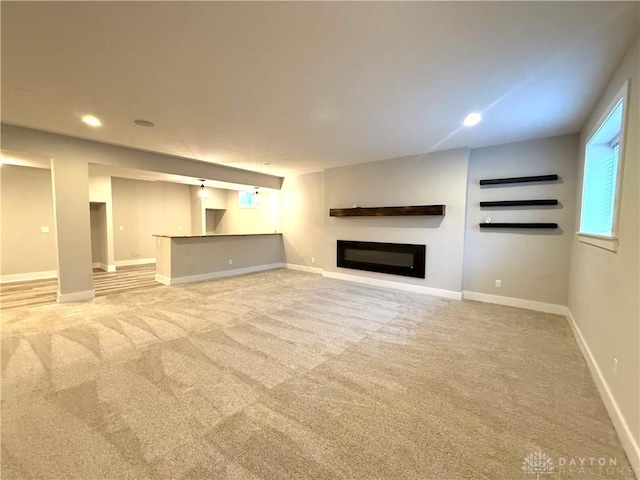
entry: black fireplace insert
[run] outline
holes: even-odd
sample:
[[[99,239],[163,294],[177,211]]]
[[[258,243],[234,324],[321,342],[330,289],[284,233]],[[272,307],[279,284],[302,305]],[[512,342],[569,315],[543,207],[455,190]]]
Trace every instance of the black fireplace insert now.
[[[426,245],[389,243],[368,242],[337,240],[337,266],[341,267],[420,278],[425,278]]]

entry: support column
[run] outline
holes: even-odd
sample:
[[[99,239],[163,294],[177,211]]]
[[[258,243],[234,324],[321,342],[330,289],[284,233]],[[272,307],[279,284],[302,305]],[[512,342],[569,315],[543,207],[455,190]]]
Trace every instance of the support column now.
[[[58,302],[72,302],[90,300],[96,296],[93,288],[92,267],[88,175],[88,166],[87,161],[63,159],[52,159],[51,163],[54,215],[56,226],[56,240],[58,284],[57,298]]]

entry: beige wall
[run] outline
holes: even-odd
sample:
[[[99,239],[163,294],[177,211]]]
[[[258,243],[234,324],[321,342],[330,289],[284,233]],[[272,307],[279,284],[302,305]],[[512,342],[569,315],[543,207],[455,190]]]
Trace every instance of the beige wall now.
[[[152,234],[182,235],[201,235],[202,222],[206,221],[201,200],[197,195],[198,187],[169,183],[105,177],[88,177],[89,197],[92,203],[90,211],[91,249],[92,264],[99,263],[106,268],[111,265],[156,257]],[[55,228],[52,194],[51,170],[3,165],[0,173],[2,180],[2,275],[29,274],[45,271],[56,271]],[[263,200],[257,209],[239,209],[237,191],[207,188],[208,197],[204,204],[208,209],[227,210],[215,233],[270,233],[279,228],[278,192],[263,191]],[[40,226],[49,226],[50,234],[40,234]],[[109,247],[113,249],[113,259],[109,259]],[[100,240],[104,235],[107,239],[104,243]],[[110,245],[109,234],[113,239]]]
[[[112,182],[114,219],[115,253],[116,262],[155,258],[156,252],[153,234],[178,235],[191,235],[191,200],[189,186],[164,182],[152,182],[119,178],[113,177]]]
[[[198,195],[200,188],[196,186],[189,186],[190,197],[191,219],[191,229],[192,235],[201,235],[205,234],[205,226],[204,207],[201,199]]]
[[[265,268],[278,268],[284,261],[284,252],[281,234],[255,234],[253,235],[224,235],[204,237],[176,238],[158,237],[156,242],[158,254],[157,272],[164,283],[179,283],[185,281],[197,281],[206,278],[213,278],[240,271],[248,272],[255,271]]]
[[[111,201],[111,177],[107,176],[93,175],[89,175],[89,197],[91,202],[107,203]]]
[[[284,180],[281,192],[281,201],[282,205],[281,220],[287,263],[315,268],[323,268],[324,242],[324,224],[329,212],[325,216],[324,201],[324,172],[319,172],[310,174],[288,177]]]
[[[280,232],[279,195],[279,191],[260,189],[260,202],[258,206],[254,208],[239,208],[239,191],[231,190],[226,190],[226,210],[220,222],[220,232],[215,233],[230,234],[265,233],[271,233]]]
[[[324,270],[391,281],[457,292],[462,292],[463,249],[466,200],[466,184],[469,149],[458,149],[441,152],[325,170],[324,183],[325,198],[323,214],[326,218],[324,258]],[[426,244],[426,279],[421,279],[336,268],[336,243],[337,239],[348,240],[419,244]],[[356,204],[363,207],[446,204],[446,215],[442,217],[419,216],[415,217],[352,217],[342,218],[328,217],[330,208],[350,207]]]
[[[640,54],[639,41],[637,37],[586,123],[581,136],[578,175],[579,186],[576,199],[581,199],[581,186],[584,162],[584,153],[587,136],[592,131],[616,93],[627,79],[631,78],[631,91],[628,100],[628,120],[624,146],[624,165],[619,224],[619,247],[617,253],[579,242],[577,235],[573,236],[572,258],[569,291],[569,308],[582,335],[635,441],[635,458],[629,458],[640,468],[638,445],[640,438],[640,276],[639,268],[640,238],[640,170],[639,166],[640,150],[639,134],[640,130],[640,69],[639,62]],[[579,223],[579,210],[572,227],[576,230]],[[617,374],[614,374],[614,358],[619,359]]]
[[[227,196],[228,190],[209,187],[205,187],[207,198],[203,201],[198,195],[200,190],[200,186],[190,186],[191,201],[192,231],[192,235],[217,234],[222,233],[222,227],[219,220],[225,212],[227,203]],[[207,227],[212,227],[218,224],[218,228],[215,229]]]
[[[578,135],[568,135],[471,150],[469,167],[467,221],[465,247],[464,290],[468,291],[561,305],[567,305],[568,280],[571,244],[574,232],[575,198],[575,173],[578,148]],[[481,230],[478,223],[484,223],[488,216],[494,222],[554,222],[559,224],[558,230]],[[480,179],[541,175],[558,174],[561,180],[556,182],[513,184],[480,187]],[[530,207],[480,208],[479,201],[526,200],[532,199],[559,199],[558,207]],[[495,287],[495,280],[502,280],[501,288]]]
[[[56,270],[56,234],[53,209],[51,170],[7,165],[2,165],[0,169],[0,182],[1,254],[0,271],[2,276],[39,272],[51,272]],[[49,227],[49,233],[41,233],[41,227]]]
[[[223,233],[223,224],[222,220],[226,214],[227,202],[227,197],[229,190],[207,187],[206,187],[207,197],[204,202],[203,231],[207,234],[219,234]]]
[[[227,205],[227,195],[229,190],[222,189],[218,188],[206,187],[206,191],[207,197],[204,203],[204,207],[207,209],[226,209]]]

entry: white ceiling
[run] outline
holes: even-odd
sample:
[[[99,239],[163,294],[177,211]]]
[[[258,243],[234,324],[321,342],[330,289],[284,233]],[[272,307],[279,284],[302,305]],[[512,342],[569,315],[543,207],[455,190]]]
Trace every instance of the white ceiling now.
[[[324,168],[467,146],[477,147],[578,131],[620,59],[640,29],[639,2],[126,2],[1,2],[2,39],[2,122],[279,175],[317,171]],[[463,117],[473,110],[484,112],[485,121],[471,130],[459,126]],[[94,130],[79,121],[82,114],[94,114],[104,121],[104,126]],[[154,129],[133,125],[135,118],[154,121]]]

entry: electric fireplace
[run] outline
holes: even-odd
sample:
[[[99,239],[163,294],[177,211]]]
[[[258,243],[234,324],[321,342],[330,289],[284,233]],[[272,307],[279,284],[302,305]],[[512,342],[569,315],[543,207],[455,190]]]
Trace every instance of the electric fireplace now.
[[[337,266],[340,267],[420,278],[425,278],[426,245],[369,242],[337,240]]]

